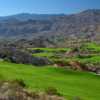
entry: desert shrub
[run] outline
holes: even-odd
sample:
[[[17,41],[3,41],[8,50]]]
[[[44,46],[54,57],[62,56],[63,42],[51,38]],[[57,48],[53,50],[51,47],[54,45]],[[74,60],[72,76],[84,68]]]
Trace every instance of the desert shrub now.
[[[62,96],[58,91],[56,88],[52,87],[48,87],[45,91],[48,95],[55,95]]]
[[[77,47],[71,49],[73,50],[71,51],[75,52],[79,52],[79,48],[75,48]]]
[[[12,81],[11,82],[11,83],[17,85],[17,84],[23,87],[27,86],[26,85],[22,79],[17,79]]]
[[[93,56],[91,55],[78,55],[77,57],[81,59],[84,58],[91,58]]]

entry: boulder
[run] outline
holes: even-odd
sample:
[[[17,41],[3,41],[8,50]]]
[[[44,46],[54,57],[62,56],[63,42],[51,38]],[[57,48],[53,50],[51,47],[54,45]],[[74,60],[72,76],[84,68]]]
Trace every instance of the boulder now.
[[[15,48],[11,48],[8,47],[4,48],[0,48],[0,58],[1,58],[14,63],[16,63],[20,64],[18,63],[27,64],[40,65],[38,66],[43,65],[41,66],[51,64],[51,62],[46,58],[40,57],[36,57],[32,56],[32,54],[26,51]]]
[[[96,74],[99,75],[100,75],[100,68],[97,68],[96,70]]]
[[[46,58],[42,57],[32,57],[32,64],[35,65],[39,66],[48,65],[49,65],[53,63],[51,62]]]

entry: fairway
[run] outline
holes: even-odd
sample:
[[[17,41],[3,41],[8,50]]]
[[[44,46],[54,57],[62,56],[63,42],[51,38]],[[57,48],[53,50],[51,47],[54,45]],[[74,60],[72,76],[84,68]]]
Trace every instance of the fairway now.
[[[54,68],[50,66],[44,67],[35,67],[31,65],[16,64],[4,62],[0,62],[0,79],[3,80],[8,80],[23,79],[26,84],[28,89],[34,91],[43,91],[47,88],[49,87],[53,87],[57,88],[60,93],[64,95],[65,98],[68,98],[68,100],[72,100],[72,98],[77,96],[82,98],[82,100],[99,100],[100,96],[100,76],[95,75],[95,74],[83,72],[77,72],[71,71],[64,69],[58,68]]]

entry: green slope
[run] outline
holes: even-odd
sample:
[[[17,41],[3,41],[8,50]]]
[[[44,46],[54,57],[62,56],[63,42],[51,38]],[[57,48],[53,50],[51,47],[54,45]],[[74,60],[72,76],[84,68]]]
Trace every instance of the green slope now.
[[[72,100],[73,97],[78,96],[82,98],[82,100],[99,100],[100,98],[100,76],[96,76],[96,75],[90,73],[76,72],[70,71],[63,69],[59,68],[47,67],[34,67],[31,65],[15,64],[4,62],[0,62],[0,79],[3,80],[9,80],[20,79],[24,80],[27,85],[27,88],[31,90],[39,91],[43,91],[45,88],[49,87],[53,87],[57,88],[59,92],[63,94],[66,98],[69,98],[69,100]]]

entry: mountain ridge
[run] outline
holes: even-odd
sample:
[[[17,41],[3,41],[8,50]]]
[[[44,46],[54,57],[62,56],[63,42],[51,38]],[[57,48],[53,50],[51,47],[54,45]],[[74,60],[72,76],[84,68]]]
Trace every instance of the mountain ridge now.
[[[89,9],[91,10],[86,10],[82,12],[76,13],[78,14],[62,15],[42,15],[42,18],[40,13],[36,19],[35,19],[31,16],[34,19],[28,18],[26,16],[27,14],[23,13],[25,14],[24,16],[26,19],[18,17],[20,19],[14,18],[14,16],[17,17],[16,16],[15,14],[13,17],[9,16],[11,17],[5,20],[1,21],[0,22],[0,38],[12,39],[30,39],[28,40],[35,38],[40,38],[38,37],[47,38],[56,37],[63,38],[67,37],[76,38],[74,37],[78,38],[83,36],[84,37],[91,40],[92,39],[93,41],[98,40],[99,40],[100,34],[100,9]],[[17,15],[19,16],[21,14]],[[23,14],[21,15],[22,17],[23,15]],[[18,20],[21,19],[23,20]],[[44,16],[46,17],[43,17]]]
[[[21,13],[12,15],[4,16],[0,16],[0,21],[12,19],[16,19],[21,21],[25,21],[30,19],[33,20],[47,20],[52,17],[60,16],[64,16],[64,14],[40,14],[26,13]]]

